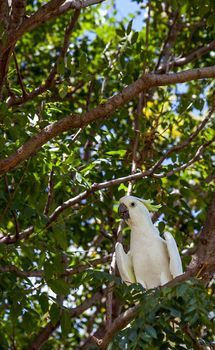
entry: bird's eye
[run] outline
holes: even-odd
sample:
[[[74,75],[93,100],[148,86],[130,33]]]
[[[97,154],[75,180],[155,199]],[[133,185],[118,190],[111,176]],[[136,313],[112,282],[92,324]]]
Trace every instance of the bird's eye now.
[[[134,207],[135,205],[134,201],[133,203],[132,201],[131,206]]]

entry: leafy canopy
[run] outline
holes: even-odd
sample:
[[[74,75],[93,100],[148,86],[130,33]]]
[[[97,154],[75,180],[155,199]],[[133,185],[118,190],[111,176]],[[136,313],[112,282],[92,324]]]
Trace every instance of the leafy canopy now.
[[[160,232],[169,231],[174,235],[183,258],[184,270],[188,265],[202,227],[205,222],[214,184],[214,157],[213,153],[214,119],[210,110],[213,106],[213,80],[196,78],[181,84],[164,84],[146,89],[127,102],[118,104],[114,111],[85,124],[79,128],[68,128],[32,150],[33,154],[16,167],[2,175],[0,181],[1,232],[0,245],[0,329],[1,349],[34,349],[36,344],[44,349],[89,349],[96,349],[97,345],[88,338],[93,333],[102,338],[104,334],[105,315],[109,312],[104,301],[109,285],[113,290],[113,303],[126,309],[140,303],[136,318],[124,329],[119,329],[110,341],[109,349],[190,349],[211,344],[213,332],[211,320],[214,316],[211,284],[204,286],[194,278],[178,285],[147,292],[137,285],[125,286],[119,278],[109,274],[109,267],[119,225],[117,201],[128,192],[130,174],[140,174],[132,183],[132,194],[162,205],[155,217]],[[140,9],[122,18],[111,0],[79,10],[70,9],[61,15],[47,17],[32,29],[20,36],[11,55],[3,87],[0,108],[0,139],[1,159],[7,158],[46,127],[70,115],[71,120],[103,104],[145,73],[163,74],[213,66],[214,57],[214,1],[158,1],[128,0],[129,7],[136,3]],[[44,5],[42,1],[27,1],[25,15],[29,18]],[[126,226],[123,231],[123,244],[129,245],[129,232]],[[9,45],[3,20],[2,45]],[[137,17],[141,28],[135,30]],[[120,309],[116,306],[116,313],[113,318],[119,315]]]

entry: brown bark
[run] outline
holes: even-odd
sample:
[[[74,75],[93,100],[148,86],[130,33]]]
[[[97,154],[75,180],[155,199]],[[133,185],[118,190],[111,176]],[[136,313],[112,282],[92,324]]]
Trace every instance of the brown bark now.
[[[215,269],[215,253],[214,255],[215,249],[215,192],[213,192],[212,200],[207,213],[207,217],[204,225],[200,234],[200,235],[196,251],[192,258],[191,264],[190,264],[189,268],[198,267],[197,276],[202,276],[206,281],[210,279],[211,274]]]
[[[166,74],[145,74],[133,83],[123,89],[123,91],[112,97],[106,102],[97,106],[97,107],[81,115],[70,115],[46,127],[39,133],[30,139],[24,144],[13,154],[7,158],[0,160],[0,174],[3,174],[13,169],[38,151],[42,145],[43,145],[48,141],[64,132],[72,129],[81,128],[99,119],[105,119],[113,113],[118,108],[124,105],[131,100],[138,96],[141,91],[154,87],[186,82],[188,81],[215,77],[215,66],[193,69],[178,73]]]

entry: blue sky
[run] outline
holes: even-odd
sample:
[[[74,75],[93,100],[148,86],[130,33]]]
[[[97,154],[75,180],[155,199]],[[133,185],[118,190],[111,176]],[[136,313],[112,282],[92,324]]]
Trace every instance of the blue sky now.
[[[115,4],[118,11],[118,15],[120,18],[127,17],[128,17],[129,20],[129,13],[133,13],[133,14],[139,10],[140,10],[140,5],[135,2],[134,2],[131,0],[115,0]],[[133,29],[137,30],[137,31],[141,29],[142,27],[142,21],[143,9],[142,12],[141,16],[136,16],[133,21]]]

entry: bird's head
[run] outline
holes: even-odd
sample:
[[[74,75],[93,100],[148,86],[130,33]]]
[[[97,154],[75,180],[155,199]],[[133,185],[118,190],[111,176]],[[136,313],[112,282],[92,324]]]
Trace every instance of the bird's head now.
[[[120,217],[127,221],[129,225],[132,224],[137,224],[141,222],[139,221],[150,218],[149,210],[152,211],[156,211],[159,207],[160,209],[160,205],[157,206],[152,204],[150,200],[145,200],[137,197],[131,196],[125,196],[120,199],[120,202],[118,212]]]

